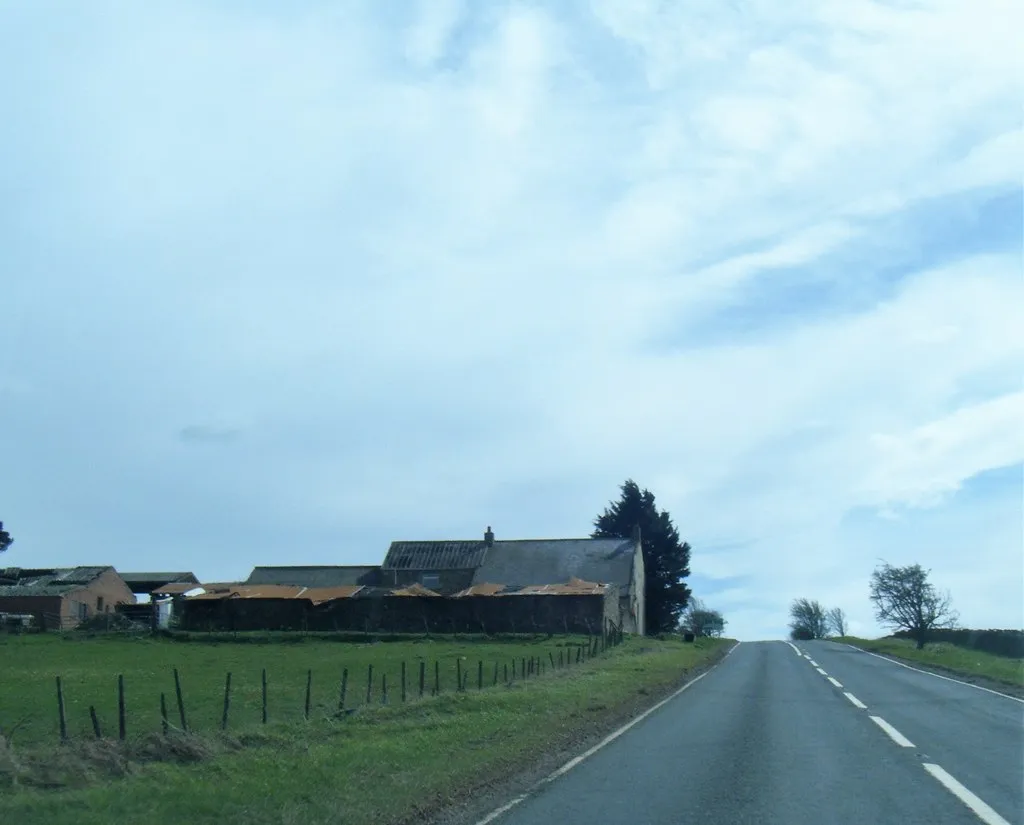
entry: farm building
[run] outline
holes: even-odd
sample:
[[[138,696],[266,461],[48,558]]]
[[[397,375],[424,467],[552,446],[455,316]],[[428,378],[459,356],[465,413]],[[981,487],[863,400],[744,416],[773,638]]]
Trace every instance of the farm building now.
[[[131,589],[112,566],[82,566],[73,568],[7,568],[0,571],[0,613],[33,616],[35,623],[46,629],[71,629],[81,622],[96,615],[114,612],[117,605],[135,603],[136,599]]]
[[[244,584],[251,585],[295,585],[312,588],[350,586],[377,586],[380,582],[380,566],[346,566],[329,565],[325,566],[256,566]]]
[[[629,539],[602,538],[497,540],[488,526],[482,541],[398,541],[391,544],[381,570],[381,585],[398,587],[416,583],[445,595],[463,593],[469,588],[486,585],[507,587],[506,595],[534,586],[566,586],[573,579],[615,588],[617,603],[608,618],[625,632],[644,634],[644,569],[639,530]],[[554,591],[530,593],[535,596],[554,595]],[[608,598],[608,591],[603,591],[602,598]]]
[[[121,577],[136,595],[149,595],[159,588],[171,584],[187,584],[196,585],[200,582],[192,572],[120,572]]]

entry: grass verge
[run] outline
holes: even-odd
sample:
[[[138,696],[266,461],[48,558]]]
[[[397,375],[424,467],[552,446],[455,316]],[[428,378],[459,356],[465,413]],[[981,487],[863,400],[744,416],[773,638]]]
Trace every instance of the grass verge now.
[[[89,825],[186,812],[190,823],[301,823],[307,825],[334,823],[404,823],[420,820],[529,767],[539,756],[569,749],[618,719],[632,715],[683,679],[686,673],[714,661],[732,645],[728,640],[707,640],[691,645],[674,640],[633,639],[593,660],[531,681],[428,698],[420,702],[369,709],[341,719],[325,714],[304,722],[252,726],[229,735],[173,736],[168,747],[181,751],[181,758],[170,759],[150,737],[124,744],[82,741],[55,748],[0,751],[0,775],[31,763],[36,770],[48,758],[92,765],[90,776],[65,767],[66,777],[55,776],[51,784],[59,784],[74,775],[79,788],[43,789],[10,784],[0,792],[0,822]],[[105,748],[98,759],[85,748]]]
[[[1024,691],[1024,659],[1003,657],[942,642],[928,644],[923,650],[917,650],[913,641],[904,639],[886,638],[871,640],[852,637],[844,637],[836,640],[873,652],[889,656],[913,665],[935,670],[957,676],[983,680],[997,686],[1002,685]]]

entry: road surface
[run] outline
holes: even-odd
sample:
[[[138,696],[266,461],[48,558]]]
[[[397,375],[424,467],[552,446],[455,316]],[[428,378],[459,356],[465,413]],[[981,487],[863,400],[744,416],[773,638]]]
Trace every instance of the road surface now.
[[[979,825],[1024,825],[1024,703],[913,670],[833,642],[760,642],[740,644],[717,668],[579,764],[483,820],[490,825],[680,825],[695,823],[714,825]]]

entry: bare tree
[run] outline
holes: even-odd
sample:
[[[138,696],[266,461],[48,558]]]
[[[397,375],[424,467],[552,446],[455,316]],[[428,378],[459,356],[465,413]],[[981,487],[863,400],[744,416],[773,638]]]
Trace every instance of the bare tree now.
[[[828,622],[825,609],[818,601],[801,598],[793,601],[790,608],[790,635],[792,639],[808,640],[825,638],[828,634]]]
[[[827,610],[827,623],[832,632],[836,636],[843,637],[847,635],[848,627],[845,611],[839,607],[835,607]]]
[[[875,606],[876,619],[882,624],[907,631],[915,641],[917,649],[922,649],[928,640],[929,632],[935,628],[954,628],[958,620],[949,593],[939,594],[928,580],[929,571],[925,571],[919,564],[897,567],[885,563],[873,572],[870,585],[870,597]]]
[[[702,600],[691,597],[682,617],[681,626],[684,631],[691,632],[697,637],[721,637],[723,633],[726,622],[720,611],[708,608]]]

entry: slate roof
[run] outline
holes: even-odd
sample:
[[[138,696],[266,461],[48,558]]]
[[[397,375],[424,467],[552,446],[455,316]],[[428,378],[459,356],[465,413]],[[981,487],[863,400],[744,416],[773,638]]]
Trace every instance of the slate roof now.
[[[113,569],[109,566],[82,566],[74,568],[39,569],[6,568],[0,572],[0,596],[48,596],[61,595],[82,586],[86,586],[108,570]]]
[[[138,584],[145,586],[144,592],[148,592],[162,585],[173,583],[192,583],[197,584],[199,580],[192,572],[119,572],[119,576],[131,587]]]
[[[594,583],[618,585],[624,593],[631,582],[634,548],[633,539],[604,538],[596,539],[576,539],[512,540],[495,541],[473,576],[472,584],[502,584],[519,587],[563,584],[574,578]]]
[[[392,542],[382,566],[386,570],[434,570],[475,569],[479,567],[490,549],[482,539],[474,541],[400,541]]]
[[[378,582],[380,568],[376,566],[329,566],[256,566],[245,583],[249,585],[295,585],[314,588],[365,585],[374,585]]]

